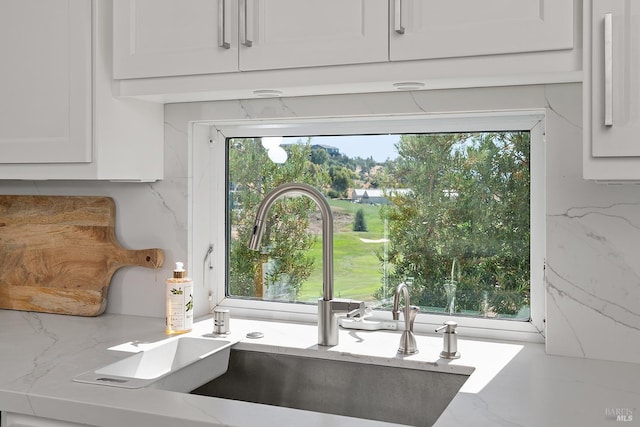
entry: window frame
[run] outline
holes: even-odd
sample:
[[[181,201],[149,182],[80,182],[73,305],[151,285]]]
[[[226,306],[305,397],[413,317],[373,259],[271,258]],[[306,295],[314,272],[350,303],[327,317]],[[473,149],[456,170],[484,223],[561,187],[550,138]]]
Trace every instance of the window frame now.
[[[382,134],[452,132],[527,131],[531,134],[531,291],[531,317],[529,321],[482,318],[428,313],[419,313],[414,324],[414,330],[419,333],[433,333],[436,327],[449,320],[458,321],[460,333],[470,337],[538,342],[544,342],[545,293],[544,288],[544,267],[546,240],[545,223],[545,110],[527,110],[432,114],[384,115],[284,119],[228,120],[218,121],[214,120],[191,122],[189,127],[190,171],[189,199],[189,257],[193,266],[194,277],[202,277],[204,290],[208,292],[210,311],[216,306],[231,309],[233,316],[259,319],[311,323],[317,322],[317,309],[315,305],[252,300],[226,297],[228,236],[226,228],[227,214],[227,138],[274,136]],[[376,310],[376,317],[392,319],[389,311]],[[200,253],[206,253],[203,260]]]

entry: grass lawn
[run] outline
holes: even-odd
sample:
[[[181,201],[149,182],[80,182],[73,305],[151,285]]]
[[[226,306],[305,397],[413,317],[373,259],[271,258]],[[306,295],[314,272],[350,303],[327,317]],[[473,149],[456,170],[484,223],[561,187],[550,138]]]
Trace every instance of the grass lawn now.
[[[360,238],[374,240],[384,238],[384,225],[379,216],[380,206],[365,205],[357,204],[342,200],[329,200],[330,204],[334,213],[345,212],[351,216],[351,222],[334,231],[334,297],[359,299],[357,300],[373,300],[373,294],[381,287],[383,274],[376,252],[383,252],[384,243],[363,243]],[[319,237],[318,244],[310,251],[315,260],[315,267],[308,281],[303,284],[299,296],[299,301],[314,302],[322,295],[322,245]],[[351,232],[356,212],[361,208],[364,212],[368,232]]]

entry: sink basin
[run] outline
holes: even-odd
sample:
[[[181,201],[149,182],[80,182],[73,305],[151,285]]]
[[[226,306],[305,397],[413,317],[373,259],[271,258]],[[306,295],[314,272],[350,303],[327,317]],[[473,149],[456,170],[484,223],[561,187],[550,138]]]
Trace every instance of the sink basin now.
[[[177,391],[188,391],[226,372],[228,365],[231,342],[226,340],[192,337],[181,337],[170,339],[163,343],[147,350],[141,351],[123,359],[93,371],[88,372],[76,377],[73,381],[127,388],[138,388],[150,386]],[[208,378],[203,378],[202,372],[206,372]],[[181,375],[174,375],[179,371]]]
[[[356,357],[347,355],[339,360],[255,351],[231,349],[229,368],[225,374],[192,391],[193,394],[349,416],[416,426],[431,426],[438,418],[466,380],[468,375],[432,371],[434,364],[423,362],[393,359],[369,358],[365,364]],[[394,362],[403,366],[391,366]]]

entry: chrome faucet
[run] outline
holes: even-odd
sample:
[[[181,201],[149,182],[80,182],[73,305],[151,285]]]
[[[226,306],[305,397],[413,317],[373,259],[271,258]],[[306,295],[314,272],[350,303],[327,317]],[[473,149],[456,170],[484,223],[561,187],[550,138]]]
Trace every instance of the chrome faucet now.
[[[304,195],[313,200],[320,209],[322,220],[322,239],[323,249],[322,253],[323,267],[323,296],[318,301],[318,345],[333,346],[338,344],[338,315],[354,316],[363,314],[365,310],[365,305],[363,301],[355,301],[344,299],[334,299],[333,246],[333,216],[329,205],[325,197],[316,189],[308,184],[300,183],[287,183],[279,186],[268,193],[258,207],[252,235],[249,244],[249,249],[259,251],[267,215],[274,202],[281,197],[288,195]]]
[[[398,350],[398,353],[405,354],[414,354],[418,352],[417,346],[413,332],[413,326],[415,318],[419,310],[418,306],[410,306],[410,300],[408,288],[405,283],[401,283],[396,289],[394,297],[393,310],[392,315],[394,320],[399,320],[399,305],[400,293],[402,292],[404,299],[404,309],[403,314],[405,325],[405,329],[403,332]]]

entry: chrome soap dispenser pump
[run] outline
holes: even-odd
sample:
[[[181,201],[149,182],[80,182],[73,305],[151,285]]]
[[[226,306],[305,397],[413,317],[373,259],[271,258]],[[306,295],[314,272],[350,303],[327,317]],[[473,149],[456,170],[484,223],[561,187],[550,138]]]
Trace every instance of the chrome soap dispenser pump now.
[[[443,338],[443,349],[441,353],[440,352],[440,357],[446,359],[455,359],[460,358],[460,354],[457,349],[457,334],[456,329],[458,325],[455,321],[448,321],[434,331],[439,332],[444,329]]]

